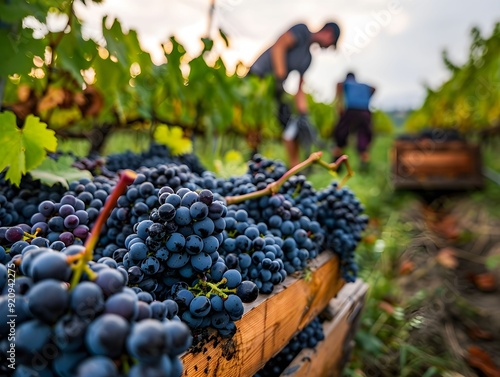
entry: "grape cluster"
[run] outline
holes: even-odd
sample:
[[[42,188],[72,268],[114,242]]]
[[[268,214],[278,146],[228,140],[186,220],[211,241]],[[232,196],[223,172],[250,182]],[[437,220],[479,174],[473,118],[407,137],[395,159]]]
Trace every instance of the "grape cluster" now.
[[[303,215],[302,211],[293,205],[291,200],[287,200],[283,194],[278,194],[268,198],[267,203],[263,200],[259,202],[265,206],[261,210],[271,233],[283,239],[283,246],[285,269],[288,274],[303,270],[306,266],[309,260],[315,258],[318,254],[322,246],[323,235],[320,224]]]
[[[311,183],[307,181],[306,176],[302,175],[295,175],[285,182],[281,188],[280,191],[287,199],[293,203],[295,207],[301,211],[303,215],[304,215],[311,219],[316,219],[317,215],[317,192],[314,188]]]
[[[282,373],[299,353],[304,349],[310,348],[314,349],[320,341],[324,340],[324,335],[322,323],[318,317],[316,317],[300,332],[275,356],[268,361],[263,368],[256,373],[253,377],[272,377],[281,375]]]
[[[16,269],[17,278],[12,286],[1,280],[0,312],[3,317],[15,313],[16,329],[15,338],[9,339],[9,324],[5,320],[0,325],[0,345],[1,373],[8,376],[12,371],[7,368],[10,343],[15,344],[16,375],[66,376],[93,377],[102,375],[119,377],[124,375],[126,363],[131,366],[128,376],[181,376],[183,366],[178,356],[189,348],[192,338],[189,328],[179,320],[177,304],[171,300],[155,301],[145,295],[141,296],[127,286],[128,274],[123,267],[109,261],[89,262],[90,272],[86,273],[82,281],[68,289],[73,273],[70,258],[82,253],[85,249],[80,245],[71,245],[61,251],[31,245],[24,248],[18,263],[10,263],[8,267]],[[15,293],[16,307],[9,305],[8,293]]]
[[[134,232],[125,239],[126,252],[122,254],[115,251],[116,257],[120,258],[129,275],[129,282],[159,300],[170,298],[178,303],[181,319],[194,329],[212,326],[223,335],[232,335],[235,330],[234,321],[240,319],[243,314],[243,302],[250,302],[256,299],[258,290],[254,283],[247,282],[243,283],[241,273],[234,269],[230,269],[219,255],[219,247],[223,239],[222,233],[225,229],[227,208],[222,202],[214,201],[213,194],[210,190],[202,190],[198,193],[182,187],[175,192],[170,186],[164,186],[157,192],[158,207],[152,210],[148,219],[143,219],[134,226]]]
[[[95,199],[99,204],[93,203],[92,210],[87,210],[86,205],[82,200],[72,195],[64,195],[58,203],[47,200],[40,203],[37,213],[32,216],[29,223],[33,224],[30,232],[44,237],[51,243],[51,247],[60,250],[64,247],[74,244],[83,244],[90,231],[89,224],[96,219],[100,209],[103,205],[101,199]],[[109,194],[103,191],[103,201]]]
[[[137,170],[142,167],[155,167],[159,165],[169,164],[184,165],[188,167],[190,171],[197,174],[201,174],[205,169],[200,162],[196,155],[192,154],[186,154],[178,156],[172,156],[171,152],[166,146],[158,144],[152,144],[147,151],[137,154],[130,151],[109,155],[106,159],[105,167],[111,171],[117,172],[122,169],[128,169]]]
[[[277,194],[273,196],[265,196],[258,199],[250,200],[237,206],[228,207],[240,210],[248,208],[248,213],[254,213],[259,215],[251,221],[265,224],[269,232],[278,239],[279,245],[282,250],[282,256],[280,256],[284,263],[284,268],[288,274],[303,270],[306,266],[308,261],[316,257],[323,246],[324,235],[319,223],[303,215],[302,211],[297,207],[293,205],[293,199],[287,200],[284,194]]]
[[[341,272],[343,279],[347,282],[353,282],[356,278],[358,270],[354,253],[357,245],[362,238],[362,232],[366,227],[368,223],[368,217],[361,213],[365,210],[362,205],[352,192],[346,188],[338,188],[337,184],[335,183],[318,193],[318,220],[322,225],[326,235],[325,246],[339,255]]]
[[[83,244],[88,235],[93,224],[116,182],[101,176],[91,180],[87,178],[72,182],[69,186],[69,190],[60,196],[57,193],[58,200],[45,199],[39,203],[26,223],[18,223],[13,226],[0,228],[0,243],[3,247],[4,252],[0,251],[0,262],[6,263],[20,252],[28,244],[60,250],[67,246],[74,244]],[[4,257],[5,247],[10,250]]]
[[[245,210],[251,223],[256,224],[264,223],[273,235],[281,239],[280,246],[283,252],[282,260],[287,274],[292,274],[305,268],[309,260],[315,258],[322,250],[331,249],[339,255],[342,275],[346,281],[351,282],[357,277],[357,266],[354,259],[354,251],[361,238],[361,233],[366,227],[367,217],[362,214],[363,208],[350,190],[346,188],[339,189],[336,183],[321,191],[316,191],[304,175],[296,175],[289,178],[281,187],[278,194],[252,199],[227,208],[232,211]],[[249,169],[246,174],[224,180],[216,177],[210,172],[205,172],[195,181],[197,185],[208,186],[221,197],[248,194],[265,188],[269,184],[282,177],[286,170],[283,164],[256,155],[249,163]],[[330,200],[324,199],[330,195],[340,198],[340,203],[333,205]],[[259,286],[261,282],[254,280]]]
[[[219,250],[224,259],[227,266],[238,270],[241,274],[244,280],[249,280],[255,283],[261,293],[269,294],[274,290],[274,286],[284,281],[287,275],[284,267],[282,246],[283,242],[281,238],[273,235],[268,229],[266,224],[262,222],[254,225],[253,221],[245,210],[240,209],[238,210],[229,210],[226,217],[226,228],[223,234],[223,241]]]
[[[294,176],[283,190],[285,194],[279,194],[272,196],[264,196],[256,199],[248,200],[238,205],[232,205],[228,208],[234,212],[245,211],[251,224],[263,224],[268,232],[279,239],[279,248],[278,257],[284,264],[284,270],[289,274],[302,270],[306,267],[308,261],[316,256],[323,247],[324,234],[319,223],[304,215],[303,210],[312,215],[314,220],[317,209],[314,190],[311,185],[305,181],[305,176]],[[269,161],[256,156],[254,161],[250,163],[249,173],[239,177],[233,177],[225,181],[214,178],[213,173],[205,172],[199,180],[198,184],[210,185],[221,196],[237,196],[261,190],[283,174],[280,163],[274,165]],[[266,278],[263,291],[261,287],[262,282],[259,273],[249,275],[249,279],[255,282],[260,288],[262,293],[271,293],[273,285]],[[246,225],[242,224],[243,231],[229,234],[241,238],[244,234],[244,229]],[[229,241],[229,248],[223,247],[224,252],[232,252],[232,241]],[[295,200],[292,196],[297,196],[300,201],[298,206],[294,206]],[[275,274],[274,284],[278,284],[279,280]],[[241,257],[242,249],[237,254]],[[269,273],[263,272],[266,277]],[[267,177],[264,172],[271,175]],[[258,259],[255,264],[259,263]]]
[[[285,164],[281,161],[274,160],[265,158],[265,157],[259,154],[255,154],[252,158],[248,163],[249,173],[250,174],[255,177],[259,177],[259,174],[267,178],[269,178],[275,181],[282,177],[288,169]]]
[[[149,152],[136,156],[127,153],[110,157],[104,167],[101,159],[92,173],[108,170],[107,177],[101,175],[71,183],[67,191],[58,186],[49,188],[25,177],[20,189],[3,184],[0,193],[0,313],[8,315],[7,293],[14,288],[16,297],[18,368],[16,375],[33,375],[31,361],[50,346],[55,352],[46,361],[42,376],[179,376],[182,368],[178,355],[189,347],[192,335],[213,327],[222,336],[230,337],[237,331],[234,322],[242,317],[245,303],[254,302],[259,292],[268,294],[289,275],[306,268],[307,262],[327,247],[339,255],[343,278],[353,282],[357,271],[353,253],[367,222],[361,204],[347,188],[340,189],[334,184],[322,191],[316,191],[303,175],[294,176],[285,182],[278,193],[227,206],[224,198],[258,191],[282,177],[286,170],[285,164],[255,155],[245,175],[227,179],[217,178],[214,173],[194,168],[189,164],[170,163],[165,147],[153,146]],[[118,201],[101,232],[92,260],[78,283],[73,282],[75,268],[74,261],[83,250],[82,243],[90,236],[89,232],[116,184],[117,178],[111,171],[125,167],[137,169],[137,177]],[[4,366],[8,353],[6,323],[0,325],[0,361]],[[7,285],[7,269],[16,269],[15,287]],[[307,339],[319,339],[311,329]],[[294,352],[304,345],[294,345],[289,347]],[[0,374],[9,374],[8,369],[0,369]]]
[[[13,185],[6,181],[3,173],[0,173],[0,226],[6,227],[16,225],[22,223],[28,223],[29,219],[36,213],[39,203],[45,200],[51,200],[55,202],[59,201],[65,190],[63,186],[59,184],[49,187],[37,180],[33,180],[30,175],[26,175],[22,179],[19,187]]]
[[[106,223],[106,227],[102,232],[98,247],[96,253],[98,257],[103,256],[111,257],[116,250],[125,248],[125,238],[133,233],[133,226],[143,220],[148,219],[151,211],[158,206],[158,192],[161,187],[168,186],[174,189],[185,188],[190,188],[194,189],[199,187],[192,183],[193,179],[193,174],[186,165],[179,165],[167,164],[149,168],[143,167],[138,170],[137,177],[132,185],[128,187],[126,193],[118,199],[117,207],[113,210]]]

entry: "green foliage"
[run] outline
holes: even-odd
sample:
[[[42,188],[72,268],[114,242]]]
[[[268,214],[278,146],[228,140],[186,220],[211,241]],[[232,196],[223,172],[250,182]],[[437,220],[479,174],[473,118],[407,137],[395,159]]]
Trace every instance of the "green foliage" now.
[[[58,183],[67,188],[69,188],[69,182],[76,181],[85,178],[92,179],[92,175],[89,171],[77,169],[71,166],[74,161],[72,157],[68,156],[61,156],[56,160],[52,158],[48,157],[34,170],[30,171],[30,175],[36,180],[39,180],[46,185],[52,186]]]
[[[190,139],[185,137],[182,128],[174,126],[159,125],[155,128],[154,135],[155,140],[159,143],[166,145],[174,156],[177,155],[192,153],[192,143]]]
[[[143,50],[134,30],[125,31],[117,20],[104,17],[102,21],[103,38],[97,41],[82,37],[82,22],[74,12],[72,1],[39,0],[31,2],[22,1],[19,9],[10,4],[2,4],[4,28],[0,28],[0,36],[9,47],[0,69],[9,74],[1,100],[4,107],[12,108],[21,121],[30,113],[36,115],[58,134],[64,135],[71,134],[91,140],[91,151],[103,152],[102,138],[111,132],[140,128],[153,135],[155,125],[179,126],[187,137],[202,135],[210,146],[221,137],[239,135],[247,140],[249,149],[254,149],[265,139],[280,139],[282,128],[277,120],[273,78],[243,77],[235,73],[230,74],[221,58],[213,50],[214,40],[202,38],[203,49],[198,56],[189,56],[183,46],[173,37],[164,43],[165,59],[161,64],[154,64],[149,54]],[[309,95],[311,121],[323,137],[330,138],[336,118],[333,104],[318,103]],[[64,31],[52,32],[48,29],[34,40],[32,29],[20,27],[24,18],[34,16],[44,26],[49,13],[58,13],[68,18]],[[223,31],[218,31],[222,40],[227,46],[230,40]],[[240,64],[236,72],[243,72]],[[98,136],[89,138],[90,133]]]
[[[42,163],[46,156],[47,152],[55,152],[57,147],[57,141],[54,131],[47,129],[47,125],[41,122],[37,117],[30,115],[26,118],[25,124],[22,128],[17,127],[15,116],[11,111],[0,113],[0,127],[2,131],[0,134],[0,141],[3,151],[0,155],[0,172],[7,167],[6,179],[17,185],[20,183],[22,176]]]
[[[93,41],[83,39],[81,32],[81,24],[77,22],[71,23],[72,31],[63,35],[56,51],[56,58],[53,65],[55,67],[63,72],[67,72],[80,88],[84,81],[81,71],[90,68],[97,55],[97,51],[95,43]],[[76,85],[73,89],[77,89]]]
[[[485,264],[488,269],[492,270],[499,266],[500,266],[500,255],[492,255],[487,258]]]
[[[243,156],[239,151],[233,150],[228,150],[224,155],[222,159],[218,159],[214,161],[214,172],[220,177],[226,178],[243,175],[247,172],[248,168],[246,161]]]
[[[452,63],[444,52],[443,57],[445,66],[450,70],[451,78],[435,91],[428,90],[427,96],[421,108],[411,114],[405,125],[407,131],[418,131],[423,128],[430,127],[455,128],[464,132],[471,132],[491,126],[500,121],[500,23],[497,23],[491,35],[487,38],[483,38],[477,28],[471,30],[472,40],[469,51],[469,59],[462,67]]]
[[[394,133],[395,129],[394,123],[387,113],[380,110],[377,110],[373,112],[372,120],[375,134],[376,135],[391,135]]]
[[[331,139],[333,134],[334,127],[338,120],[338,115],[334,103],[322,103],[314,101],[312,96],[308,95],[307,98],[308,100],[309,114],[311,122],[316,128],[319,136],[325,139]]]
[[[0,50],[0,76],[7,76],[21,71],[26,73],[30,72],[33,62],[33,57],[36,55],[42,56],[45,49],[45,42],[41,39],[34,39],[32,35],[32,30],[23,27],[22,22],[25,17],[32,16],[38,19],[44,19],[49,9],[49,4],[46,2],[35,2],[31,4],[23,1],[19,2],[14,6],[3,0],[0,4],[0,46],[3,46]]]

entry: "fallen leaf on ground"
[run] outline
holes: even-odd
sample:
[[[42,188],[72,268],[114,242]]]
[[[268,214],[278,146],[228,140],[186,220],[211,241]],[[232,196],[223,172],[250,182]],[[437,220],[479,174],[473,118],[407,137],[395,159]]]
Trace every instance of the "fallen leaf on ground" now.
[[[475,326],[471,327],[467,329],[467,333],[470,338],[476,340],[491,340],[493,339],[493,335],[491,332],[483,330],[479,327],[475,325]]]
[[[395,309],[394,308],[391,304],[386,301],[381,301],[379,304],[379,308],[383,310],[389,314],[390,315],[392,315],[393,314]]]
[[[415,268],[415,263],[409,260],[404,260],[401,264],[399,270],[399,274],[402,275],[407,275],[413,272]]]
[[[483,292],[492,292],[496,290],[496,279],[494,274],[490,272],[484,272],[486,273],[474,274],[470,274],[469,277],[472,282],[476,287],[478,289],[482,291]]]
[[[477,346],[469,346],[468,353],[466,359],[469,365],[479,370],[484,373],[486,377],[500,377],[500,369],[495,365],[490,356],[486,351]]]
[[[433,231],[446,239],[453,240],[457,239],[460,235],[460,231],[456,217],[452,215],[447,215],[443,217],[426,217],[429,228]]]
[[[447,247],[440,250],[436,256],[436,259],[439,264],[446,268],[451,269],[456,269],[458,266],[458,260],[453,249]]]
[[[376,239],[377,241],[377,236],[374,234],[369,234],[363,238],[363,242],[370,245],[375,243]]]

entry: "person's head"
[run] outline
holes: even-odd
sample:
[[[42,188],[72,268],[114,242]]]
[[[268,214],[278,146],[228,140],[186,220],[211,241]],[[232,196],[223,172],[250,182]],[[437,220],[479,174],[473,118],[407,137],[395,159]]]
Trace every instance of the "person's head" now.
[[[355,76],[353,72],[348,72],[346,76],[346,80],[355,80]]]
[[[340,35],[340,29],[337,23],[333,22],[327,22],[315,35],[315,40],[322,48],[326,48],[330,46],[334,46],[336,48],[337,43]]]

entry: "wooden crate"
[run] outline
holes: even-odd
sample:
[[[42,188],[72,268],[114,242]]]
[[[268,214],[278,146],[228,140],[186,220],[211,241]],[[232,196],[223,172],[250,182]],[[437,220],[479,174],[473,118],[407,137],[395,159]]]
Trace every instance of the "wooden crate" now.
[[[349,358],[354,343],[353,338],[356,331],[358,322],[366,293],[368,288],[367,284],[359,279],[351,284],[346,284],[341,290],[336,298],[332,299],[329,306],[334,315],[333,320],[323,322],[323,327],[325,335],[325,339],[318,344],[315,349],[304,349],[299,353],[281,375],[280,377],[333,377],[340,376],[343,369]]]
[[[271,295],[260,295],[255,302],[245,305],[245,312],[241,320],[236,322],[237,332],[231,340],[216,338],[211,340],[205,345],[196,347],[198,352],[190,352],[183,355],[182,359],[184,366],[183,376],[193,377],[197,376],[210,377],[229,376],[250,377],[263,367],[267,361],[281,350],[297,332],[301,330],[327,306],[332,298],[336,296],[344,284],[339,272],[338,257],[326,250],[311,262],[312,273],[309,280],[288,277],[283,284],[277,286]]]
[[[478,145],[462,141],[443,141],[421,140],[412,141],[404,140],[396,140],[393,146],[391,155],[392,165],[392,179],[395,189],[428,190],[466,190],[483,188],[482,166],[480,149]]]

